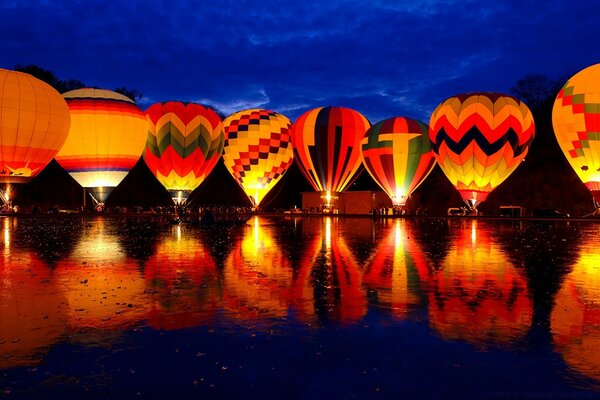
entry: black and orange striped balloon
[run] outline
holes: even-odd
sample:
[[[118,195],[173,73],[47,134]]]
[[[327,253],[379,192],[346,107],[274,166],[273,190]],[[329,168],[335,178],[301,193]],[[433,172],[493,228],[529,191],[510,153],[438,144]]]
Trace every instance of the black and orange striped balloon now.
[[[292,144],[301,170],[316,191],[321,192],[343,192],[352,181],[362,162],[360,143],[366,131],[370,126],[369,121],[360,113],[351,109],[342,107],[320,107],[306,112],[299,117],[292,127]]]

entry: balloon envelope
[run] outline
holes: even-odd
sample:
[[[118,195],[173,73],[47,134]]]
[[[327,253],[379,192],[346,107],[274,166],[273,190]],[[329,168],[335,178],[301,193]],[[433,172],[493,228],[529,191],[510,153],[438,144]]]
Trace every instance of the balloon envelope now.
[[[146,147],[144,151],[144,160],[151,171],[165,188],[173,194],[181,192],[185,195],[190,193],[199,186],[214,168],[222,152],[224,141],[224,131],[221,119],[213,110],[194,103],[168,102],[152,104],[145,112],[148,132]]]
[[[393,117],[377,123],[367,130],[361,142],[361,147],[363,158],[363,164],[371,176],[388,195],[396,205],[404,205],[408,197],[416,189],[432,170],[435,164],[435,160],[428,136],[428,126],[420,121],[404,117]]]
[[[292,127],[292,141],[300,169],[316,191],[321,192],[343,192],[352,181],[362,162],[360,143],[366,131],[370,126],[369,121],[360,113],[351,109],[342,107],[321,107],[308,111],[300,116]]]
[[[510,96],[494,93],[486,93],[482,92],[457,95],[442,102],[434,111],[430,120],[429,133],[436,159],[445,174],[470,206],[475,206],[486,199],[488,194],[511,174],[525,157],[533,139],[535,130],[533,117],[527,106],[519,100]]]
[[[594,196],[596,203],[600,203],[600,64],[596,64],[579,72],[568,80],[558,94],[553,107],[552,120],[556,138],[564,154],[578,176]]]
[[[63,94],[71,111],[72,123],[68,138],[63,147],[56,157],[57,162],[84,188],[90,188],[96,195],[97,200],[104,202],[110,191],[120,183],[139,159],[144,148],[147,132],[144,115],[132,100],[118,93],[112,91],[86,88],[75,90]]]
[[[250,109],[237,112],[224,119],[224,124],[226,137],[223,152],[223,159],[226,167],[250,199],[254,205],[259,205],[263,198],[274,186],[288,169],[293,161],[293,153],[289,130],[291,123],[287,117],[272,111],[259,109]]]
[[[0,183],[22,183],[27,182],[37,175],[50,161],[64,144],[68,134],[71,120],[69,109],[63,97],[48,84],[25,73],[0,69]]]

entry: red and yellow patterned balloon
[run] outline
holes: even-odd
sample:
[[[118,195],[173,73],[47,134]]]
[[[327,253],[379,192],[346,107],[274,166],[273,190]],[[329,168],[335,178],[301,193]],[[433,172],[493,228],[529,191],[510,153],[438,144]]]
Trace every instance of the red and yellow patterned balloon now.
[[[596,203],[600,205],[600,64],[596,64],[581,71],[568,80],[558,94],[553,107],[552,120],[555,133],[558,142],[567,159],[578,176],[591,192]]]
[[[272,111],[260,109],[250,109],[237,112],[224,119],[225,132],[226,136],[223,153],[224,164],[255,206],[259,205],[264,197],[275,185],[291,165],[293,160],[293,153],[289,130],[291,123],[287,117]]]
[[[404,117],[394,117],[382,121],[374,125],[366,132],[361,144],[363,159],[363,164],[371,176],[388,195],[395,205],[403,206],[412,192],[424,181],[435,165],[435,160],[428,136],[428,126],[420,121]]]
[[[152,104],[145,112],[148,129],[148,137],[144,155],[144,160],[151,171],[163,186],[168,190],[175,201],[184,201],[193,190],[197,188],[214,168],[222,152],[224,141],[224,131],[221,119],[213,110],[194,103],[168,102]]]
[[[527,154],[534,135],[535,129],[533,117],[528,107],[518,99],[503,94],[482,92],[457,95],[442,102],[434,111],[431,117],[429,127],[429,135],[438,164],[469,206],[473,207],[485,200],[490,192],[504,181],[518,166]]]

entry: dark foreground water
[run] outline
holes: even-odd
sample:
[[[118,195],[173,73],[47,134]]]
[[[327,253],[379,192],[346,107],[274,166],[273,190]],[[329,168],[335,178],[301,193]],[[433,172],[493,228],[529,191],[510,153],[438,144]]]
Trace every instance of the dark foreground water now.
[[[374,221],[363,218],[255,218],[240,226],[173,226],[166,220],[146,218],[29,218],[7,217],[0,220],[0,395],[9,398],[284,398],[431,398],[464,398],[593,399],[600,395],[600,224],[565,222],[515,222],[435,219]]]

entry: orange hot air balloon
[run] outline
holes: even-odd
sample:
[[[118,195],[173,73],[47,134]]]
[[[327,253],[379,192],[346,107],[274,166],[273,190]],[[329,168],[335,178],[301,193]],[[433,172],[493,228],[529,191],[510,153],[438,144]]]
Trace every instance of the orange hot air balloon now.
[[[185,202],[191,192],[199,186],[214,168],[222,152],[224,140],[224,133],[222,121],[215,111],[198,104],[175,102],[155,103],[147,109],[145,113],[148,126],[148,137],[146,147],[144,151],[144,160],[149,168],[163,186],[168,190],[176,204],[180,205]]]
[[[356,174],[362,163],[362,156],[360,147],[361,141],[370,124],[368,120],[360,113],[351,109],[342,107],[321,107],[306,112],[299,117],[292,127],[292,142],[296,158],[301,171],[317,192],[323,192],[326,206],[331,206],[336,193],[343,192],[357,176]]]
[[[72,123],[68,138],[61,150],[56,157],[57,162],[83,187],[87,188],[98,202],[104,203],[110,193],[124,178],[139,159],[143,152],[147,137],[147,128],[144,115],[132,100],[118,93],[106,90],[92,89],[79,89],[65,93],[64,96],[71,111]]]
[[[420,121],[405,117],[394,117],[379,122],[368,129],[361,143],[361,147],[363,158],[363,164],[371,176],[388,195],[396,206],[404,206],[411,193],[424,181],[435,165],[435,160],[428,136],[428,126]]]
[[[223,152],[223,160],[226,167],[254,205],[258,206],[266,195],[276,184],[292,164],[293,153],[289,130],[291,125],[287,117],[272,111],[260,109],[250,109],[237,112],[226,118],[223,122],[226,136]]]
[[[596,64],[579,72],[568,80],[558,94],[553,107],[552,120],[556,138],[565,156],[576,173],[592,194],[597,208],[600,208],[600,64]]]
[[[38,174],[54,157],[66,141],[71,121],[69,110],[65,101],[57,91],[44,82],[28,74],[19,72],[0,69],[0,183],[6,184],[13,183],[26,183]],[[8,201],[10,195],[0,190],[0,196],[4,201]]]
[[[485,200],[490,192],[504,181],[518,166],[527,154],[535,132],[533,116],[527,106],[518,99],[503,94],[482,92],[457,95],[442,102],[434,111],[431,117],[429,127],[429,136],[436,159],[445,174],[458,191],[469,207],[474,208],[481,202]]]

